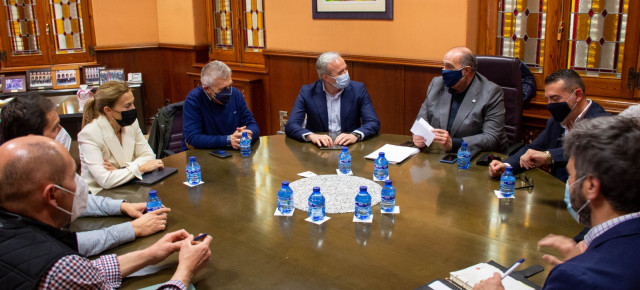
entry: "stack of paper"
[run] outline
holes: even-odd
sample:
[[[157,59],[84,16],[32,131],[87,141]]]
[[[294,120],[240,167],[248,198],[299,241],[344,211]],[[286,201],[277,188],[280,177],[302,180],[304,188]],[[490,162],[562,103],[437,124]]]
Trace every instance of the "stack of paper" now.
[[[499,272],[502,276],[503,272],[497,268],[487,263],[480,263],[470,267],[450,273],[450,280],[457,285],[466,289],[472,289],[475,284],[492,277],[494,273]],[[501,281],[505,289],[534,289],[509,276],[507,276]]]
[[[405,159],[418,153],[420,149],[409,147],[386,144],[384,146],[364,157],[368,159],[374,160],[378,158],[379,152],[384,152],[386,158],[390,164],[396,164],[401,162],[405,160]]]

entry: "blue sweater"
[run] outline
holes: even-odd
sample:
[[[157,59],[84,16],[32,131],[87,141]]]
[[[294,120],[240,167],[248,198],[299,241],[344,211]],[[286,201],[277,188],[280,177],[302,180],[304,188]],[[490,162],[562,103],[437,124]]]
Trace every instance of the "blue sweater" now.
[[[228,148],[227,136],[233,134],[236,128],[244,126],[253,132],[252,143],[259,139],[259,128],[247,106],[242,93],[234,87],[232,91],[232,95],[229,102],[225,105],[220,105],[211,100],[201,87],[197,87],[189,92],[184,103],[183,110],[183,132],[182,149],[187,150],[185,142],[198,149],[224,148]]]

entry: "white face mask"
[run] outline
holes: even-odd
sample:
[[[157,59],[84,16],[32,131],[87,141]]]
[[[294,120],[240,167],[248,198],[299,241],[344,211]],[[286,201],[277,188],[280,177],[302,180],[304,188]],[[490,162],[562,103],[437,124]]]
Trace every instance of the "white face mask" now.
[[[87,208],[88,196],[88,185],[80,176],[76,174],[74,180],[76,184],[76,191],[75,193],[63,187],[54,184],[54,186],[70,194],[74,195],[74,198],[71,212],[61,207],[55,206],[60,210],[70,215],[71,216],[70,223],[77,219]]]
[[[71,137],[68,133],[64,128],[61,128],[55,139],[58,142],[66,147],[69,152],[71,144],[72,140]]]

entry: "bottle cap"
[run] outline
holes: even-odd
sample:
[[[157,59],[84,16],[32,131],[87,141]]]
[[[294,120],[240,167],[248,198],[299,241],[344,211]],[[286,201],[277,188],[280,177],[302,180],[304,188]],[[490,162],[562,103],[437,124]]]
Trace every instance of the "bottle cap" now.
[[[247,134],[247,132],[242,132],[242,137],[248,137]]]
[[[316,187],[318,186],[314,187],[313,188],[313,192],[320,192],[320,187]]]
[[[379,152],[379,157],[384,157],[385,155],[385,153],[383,152]]]
[[[227,152],[224,150],[219,150],[218,153],[220,154],[224,154]]]
[[[149,192],[149,196],[152,197],[156,197],[157,195],[157,191],[155,190],[150,190]]]
[[[392,181],[388,179],[386,180],[385,181],[385,186],[391,186],[392,185]]]
[[[343,146],[342,149],[343,152],[348,151],[348,147],[347,146]]]
[[[512,166],[508,165],[507,164],[505,169],[509,171],[512,171]]]
[[[360,191],[367,191],[367,186],[360,186]]]
[[[289,186],[289,181],[282,181],[282,186]]]
[[[196,159],[196,157],[194,156],[190,156],[189,159],[191,161],[195,161]]]
[[[463,141],[463,142],[460,144],[464,147],[468,146],[468,143]]]

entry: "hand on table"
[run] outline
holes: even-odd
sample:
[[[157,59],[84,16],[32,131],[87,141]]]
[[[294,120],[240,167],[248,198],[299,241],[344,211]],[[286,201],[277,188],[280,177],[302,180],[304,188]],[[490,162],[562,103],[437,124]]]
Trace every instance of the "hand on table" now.
[[[333,145],[333,141],[330,136],[317,134],[312,133],[312,134],[307,135],[308,140],[309,140],[320,147],[332,146]]]
[[[489,165],[489,172],[491,177],[498,177],[502,175],[506,169],[506,164],[505,164],[498,160],[493,160]]]
[[[502,282],[501,284],[502,279],[500,274],[496,272],[493,276],[485,280],[480,281],[479,283],[475,284],[473,289],[476,290],[481,290],[504,289]]]
[[[145,214],[131,222],[133,226],[135,235],[137,237],[144,237],[165,229],[166,227],[168,215],[166,214],[172,210],[169,208],[164,207]]]
[[[162,261],[174,252],[180,250],[182,245],[184,241],[190,237],[192,239],[194,238],[183,229],[177,231],[166,234],[155,243],[147,248],[145,250],[150,261],[149,265],[150,264],[155,264]]]
[[[120,207],[122,214],[126,215],[132,218],[137,218],[141,217],[146,209],[146,203],[142,202],[143,203],[130,203],[125,201],[124,203],[123,201]]]
[[[534,150],[532,149],[528,149],[520,158],[520,166],[527,169],[531,169],[537,167],[539,167],[546,164],[547,160],[547,156],[545,152]]]
[[[246,128],[246,126],[242,126],[244,127],[240,127],[236,128],[236,130],[231,136],[231,144],[232,148],[236,149],[236,150],[240,149],[240,141],[242,137],[242,132],[246,131],[249,138],[253,133],[253,132],[249,130],[245,130]],[[248,133],[251,132],[251,135]]]
[[[200,242],[193,242],[194,236],[190,234],[182,243],[180,249],[178,266],[172,280],[180,280],[188,286],[193,276],[199,271],[209,262],[211,254],[210,245],[212,238],[209,234]]]
[[[426,141],[423,136],[417,135],[413,135],[413,142],[416,147],[421,148],[425,147],[426,145]]]
[[[546,254],[542,257],[544,260],[554,266],[555,266],[583,253],[587,247],[583,240],[577,244],[573,239],[563,236],[550,234],[538,242],[538,246],[549,247],[553,248],[561,253],[562,257],[561,259],[552,255]]]
[[[444,147],[446,151],[450,151],[452,149],[453,143],[452,145],[452,140],[450,136],[448,131],[441,129],[433,129],[432,131],[435,135],[433,142],[440,144]]]
[[[164,168],[164,166],[163,161],[159,159],[154,159],[156,160],[151,160],[147,162],[139,167],[140,172],[144,173],[152,171],[159,168]]]
[[[334,142],[335,144],[345,146],[357,142],[357,138],[355,135],[346,133],[342,133],[338,136],[337,136]]]

